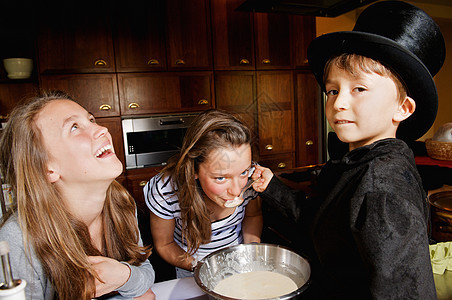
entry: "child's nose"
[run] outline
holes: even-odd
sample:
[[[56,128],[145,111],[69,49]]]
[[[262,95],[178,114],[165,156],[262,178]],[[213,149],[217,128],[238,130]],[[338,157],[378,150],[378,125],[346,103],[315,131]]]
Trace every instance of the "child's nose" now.
[[[95,124],[94,123],[95,128],[94,129],[94,137],[97,138],[104,136],[108,131],[108,129],[106,127]]]
[[[349,106],[349,97],[346,93],[340,92],[337,95],[333,106],[335,110],[339,110],[338,111],[347,109]]]
[[[240,194],[242,187],[239,180],[237,179],[235,179],[231,181],[231,184],[229,188],[229,194],[233,195],[234,196],[238,196]]]

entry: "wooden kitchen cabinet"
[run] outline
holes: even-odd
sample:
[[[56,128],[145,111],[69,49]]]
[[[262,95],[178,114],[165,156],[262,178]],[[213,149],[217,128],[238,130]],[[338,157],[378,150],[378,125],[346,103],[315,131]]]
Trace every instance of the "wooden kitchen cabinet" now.
[[[162,113],[173,113],[178,112],[201,111],[213,107],[213,76],[212,72],[191,72],[189,73],[138,73],[118,74],[118,83],[120,92],[121,112],[122,115],[136,115]]]
[[[214,66],[215,70],[253,70],[255,66],[253,18],[253,13],[234,11],[244,0],[211,0],[211,11],[213,38],[213,46]]]
[[[296,68],[303,68],[308,67],[307,50],[310,43],[316,36],[316,21],[315,17],[311,16],[293,16],[291,20],[292,20],[292,42],[294,62]]]
[[[18,83],[0,84],[0,120],[6,120],[8,116],[14,107],[22,100],[30,97],[35,96],[38,90],[38,84],[34,83],[27,82],[25,83],[20,82]]]
[[[151,1],[141,0],[139,1],[123,2],[115,8],[114,34],[115,54],[116,68],[117,72],[138,72],[166,70],[165,29],[164,31],[165,18],[165,6],[163,0],[155,0]]]
[[[256,90],[256,85],[255,72],[251,71],[235,72],[224,72],[215,72],[215,96],[216,108],[225,110],[232,113],[237,116],[246,123],[249,128],[254,132],[257,138],[257,113]]]
[[[264,157],[263,158],[259,160],[259,165],[260,164],[265,167],[269,168],[274,171],[274,172],[279,171],[286,169],[290,169],[295,167],[294,162],[295,162],[294,155],[293,153],[288,153],[286,154],[282,154]]]
[[[146,168],[127,170],[126,185],[128,190],[134,198],[137,205],[138,224],[143,242],[144,245],[153,245],[150,224],[150,210],[145,203],[143,189],[145,185],[150,179],[161,171],[161,166],[156,168]],[[155,271],[156,275],[155,282],[160,282],[177,278],[176,277],[174,266],[170,265],[163,260],[155,250],[155,247],[149,259]]]
[[[131,194],[135,200],[137,207],[138,218],[140,230],[144,245],[150,245],[152,240],[150,229],[150,222],[149,215],[150,211],[145,203],[143,189],[146,183],[163,168],[159,167],[157,168],[143,168],[139,169],[127,170],[126,175],[126,186],[128,190]]]
[[[293,153],[295,149],[294,141],[295,137],[294,122],[293,71],[257,71],[257,94],[259,145],[259,150],[261,157],[265,155],[270,155],[286,153]]]
[[[120,114],[116,74],[66,74],[64,75],[42,75],[40,78],[42,88],[48,90],[61,90],[70,94],[75,100],[96,117],[106,117],[119,116]]]
[[[257,130],[257,113],[256,90],[256,77],[254,71],[221,71],[215,73],[215,98],[216,108],[227,111],[235,115],[249,127],[253,134],[251,143],[253,158],[253,160],[259,161],[259,134]]]
[[[292,16],[286,14],[266,13],[254,13],[255,27],[256,55],[256,67],[258,70],[273,69],[288,69],[292,68],[292,64],[291,21]]]
[[[39,19],[38,49],[39,57],[39,69],[40,73],[52,73],[56,72],[71,73],[98,73],[115,72],[114,55],[111,26],[111,12],[107,6],[97,7],[93,4],[87,6],[74,1],[69,1],[62,4],[47,11],[43,9]]]
[[[212,55],[211,36],[209,0],[166,0],[167,24],[166,23],[167,38],[167,52],[168,68],[174,70],[190,69],[207,70],[212,69]]]
[[[255,13],[254,17],[255,23],[256,55],[256,67],[258,70],[273,69],[292,69],[296,67],[308,67],[307,54],[306,54],[309,43],[314,39],[316,34],[315,17],[309,16],[303,16],[269,13]]]
[[[294,155],[295,151],[294,109],[293,76],[292,71],[261,71],[257,72],[249,71],[223,71],[215,74],[216,107],[230,112],[236,115],[246,123],[254,133],[254,138],[252,142],[253,158],[263,165],[275,170],[295,167]]]
[[[322,162],[323,143],[320,132],[323,130],[321,121],[323,112],[322,108],[321,91],[313,74],[309,71],[305,71],[296,73],[296,101],[297,127],[297,131],[296,135],[297,139],[297,153],[296,166],[304,166],[318,164]]]

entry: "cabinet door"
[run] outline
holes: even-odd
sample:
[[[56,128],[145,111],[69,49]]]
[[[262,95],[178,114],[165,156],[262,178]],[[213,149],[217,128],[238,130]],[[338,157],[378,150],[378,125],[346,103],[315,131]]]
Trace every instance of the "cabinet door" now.
[[[120,116],[116,74],[71,74],[69,75],[45,75],[41,76],[41,85],[43,89],[50,90],[60,90],[66,92],[71,96],[87,110],[96,117],[105,117]]]
[[[141,0],[128,3],[125,2],[116,8],[115,15],[114,29],[115,51],[115,55],[117,72],[140,72],[152,70],[166,70],[166,64],[165,42],[164,31],[164,4],[162,0],[157,0],[151,1]]]
[[[198,72],[196,73],[146,73],[124,74],[118,74],[118,82],[120,91],[121,107],[122,114],[127,115],[177,112],[200,111],[213,107],[212,84],[212,72]]]
[[[294,152],[294,124],[293,85],[293,75],[291,71],[261,71],[257,73],[257,91],[259,131],[259,147],[261,156],[266,155],[288,152]]]
[[[107,128],[112,137],[113,144],[115,152],[117,156],[123,164],[123,169],[125,169],[125,161],[124,148],[122,131],[121,118],[119,117],[109,117],[105,118],[96,118],[96,123]]]
[[[238,12],[234,10],[244,1],[242,0],[211,0],[211,10],[213,38],[213,46],[214,66],[216,70],[249,70],[254,69],[254,46],[253,23],[253,14],[246,12]]]
[[[266,13],[254,13],[255,27],[256,49],[256,68],[261,70],[268,69],[287,69],[292,68],[291,33],[291,25],[290,16],[286,14]]]
[[[144,244],[147,245],[151,244],[152,240],[150,229],[150,211],[145,203],[143,189],[146,183],[162,169],[160,168],[142,168],[144,169],[127,170],[126,180],[127,184],[127,188],[129,192],[135,200],[137,207],[138,220],[140,231]]]
[[[256,91],[255,88],[255,72],[251,71],[245,71],[243,72],[217,72],[215,75],[215,96],[216,108],[222,109],[233,113],[242,119],[255,134],[256,138],[258,135],[256,124],[257,118],[257,104],[255,100]]]
[[[7,119],[8,115],[12,110],[22,99],[34,96],[38,90],[38,85],[34,83],[11,83],[9,84],[0,84],[0,121]]]
[[[264,156],[260,158],[259,163],[260,164],[265,167],[269,168],[274,171],[280,171],[286,169],[290,169],[294,167],[294,157],[293,153],[290,153],[286,154],[274,155],[268,156]]]
[[[321,156],[323,145],[323,141],[319,137],[319,133],[322,127],[321,120],[323,120],[321,115],[322,111],[321,106],[321,93],[320,88],[314,76],[310,71],[296,74],[297,90],[296,96],[297,116],[297,135],[298,139],[297,148],[297,166],[303,166],[317,164],[321,162]]]
[[[110,12],[106,7],[98,8],[93,5],[88,6],[84,6],[77,2],[70,2],[72,3],[65,2],[57,9],[52,9],[50,14],[43,13],[40,17],[40,30],[38,39],[39,61],[40,73],[54,72],[86,73],[99,72],[115,72],[112,36],[110,20]]]
[[[257,130],[257,111],[255,71],[232,72],[224,71],[215,73],[215,98],[216,108],[230,112],[240,119],[249,127],[253,134],[251,143],[253,158],[253,160],[259,161],[259,134]]]
[[[308,67],[307,50],[310,43],[316,36],[316,21],[315,17],[309,16],[292,16],[292,20],[293,24],[292,29],[292,34],[293,48],[295,67]]]
[[[167,47],[168,67],[171,69],[212,69],[212,60],[211,37],[209,0],[167,0]]]

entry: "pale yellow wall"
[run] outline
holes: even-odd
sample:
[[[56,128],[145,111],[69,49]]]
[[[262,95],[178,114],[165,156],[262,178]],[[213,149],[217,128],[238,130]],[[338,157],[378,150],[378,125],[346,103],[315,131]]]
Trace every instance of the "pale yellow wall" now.
[[[452,6],[446,6],[426,4],[417,2],[423,0],[416,0],[416,2],[410,2],[425,11],[434,18],[440,27],[446,42],[446,60],[441,70],[434,78],[437,87],[439,99],[439,107],[436,119],[431,129],[422,137],[418,140],[424,140],[432,137],[435,132],[442,124],[452,122],[452,39]],[[361,8],[334,18],[316,17],[316,24],[317,35],[323,34],[336,31],[352,30],[356,20],[363,8]]]

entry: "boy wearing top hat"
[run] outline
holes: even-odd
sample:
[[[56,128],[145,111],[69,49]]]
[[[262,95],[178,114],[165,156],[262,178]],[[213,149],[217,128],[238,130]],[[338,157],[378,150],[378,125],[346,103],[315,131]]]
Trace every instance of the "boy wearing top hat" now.
[[[437,93],[433,78],[442,66],[445,56],[444,39],[435,22],[424,12],[415,6],[400,1],[386,1],[373,4],[363,11],[352,31],[331,33],[316,38],[308,47],[308,59],[314,74],[327,96],[325,111],[327,120],[341,141],[348,144],[349,151],[337,159],[330,159],[322,169],[318,179],[319,200],[305,200],[280,182],[268,169],[257,166],[252,178],[264,177],[252,187],[262,194],[264,201],[287,216],[308,223],[315,256],[311,257],[314,273],[313,284],[321,292],[316,298],[346,297],[356,299],[437,299],[429,253],[428,221],[429,213],[426,196],[415,163],[413,154],[405,142],[419,138],[430,128],[436,116],[437,106]]]

